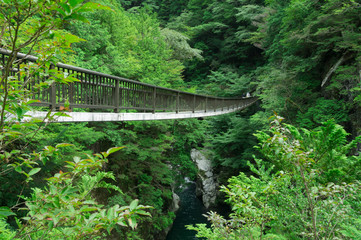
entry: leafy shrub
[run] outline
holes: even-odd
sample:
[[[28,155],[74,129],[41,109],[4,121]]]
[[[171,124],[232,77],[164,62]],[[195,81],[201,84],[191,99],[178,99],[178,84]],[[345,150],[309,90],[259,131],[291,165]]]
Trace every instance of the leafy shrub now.
[[[228,198],[227,202],[232,205],[232,212],[228,221],[214,212],[207,215],[212,224],[210,229],[203,225],[188,226],[189,229],[198,231],[197,236],[212,239],[252,239],[256,238],[273,239],[328,239],[333,238],[348,239],[359,234],[355,227],[360,223],[360,212],[361,188],[359,173],[361,169],[361,157],[348,156],[349,151],[360,141],[360,137],[347,144],[345,129],[330,121],[313,130],[298,129],[291,125],[281,124],[282,118],[274,116],[269,132],[260,132],[255,135],[260,139],[259,150],[264,156],[266,160],[254,159],[254,164],[248,163],[253,175],[249,176],[243,173],[236,177],[230,178],[228,187],[222,187]]]

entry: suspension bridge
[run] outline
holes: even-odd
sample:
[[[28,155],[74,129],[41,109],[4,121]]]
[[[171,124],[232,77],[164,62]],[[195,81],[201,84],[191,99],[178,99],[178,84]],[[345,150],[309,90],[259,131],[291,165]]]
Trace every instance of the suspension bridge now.
[[[258,99],[257,97],[235,98],[229,98],[200,95],[157,86],[119,77],[61,63],[51,66],[66,76],[70,75],[80,80],[67,84],[53,84],[48,88],[36,90],[36,86],[45,80],[41,75],[33,77],[32,81],[29,81],[23,86],[32,92],[32,99],[39,100],[31,105],[45,107],[55,110],[63,109],[66,104],[74,111],[66,113],[69,117],[61,116],[57,118],[57,122],[127,121],[173,119],[196,118],[220,115],[241,110],[255,103]],[[5,66],[12,52],[0,48],[0,65]],[[33,56],[18,53],[16,58],[23,63],[29,62],[35,62],[39,59]],[[47,116],[48,112],[44,111],[35,111],[28,113],[29,116],[43,118]],[[12,70],[14,75],[20,70],[20,64],[16,64],[17,68]]]

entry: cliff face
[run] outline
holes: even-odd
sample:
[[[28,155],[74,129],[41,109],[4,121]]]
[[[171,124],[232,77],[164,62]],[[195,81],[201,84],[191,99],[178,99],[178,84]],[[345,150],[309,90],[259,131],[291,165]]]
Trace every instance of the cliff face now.
[[[198,169],[197,186],[197,196],[201,198],[205,207],[208,208],[214,205],[216,200],[217,188],[217,182],[212,169],[211,160],[207,159],[202,151],[195,149],[191,149],[191,156],[192,160],[196,163]]]

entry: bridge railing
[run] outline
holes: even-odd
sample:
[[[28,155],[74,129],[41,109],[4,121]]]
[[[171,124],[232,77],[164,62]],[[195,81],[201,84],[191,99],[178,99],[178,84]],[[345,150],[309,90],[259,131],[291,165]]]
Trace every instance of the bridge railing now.
[[[156,86],[132,80],[73,66],[61,63],[58,63],[51,68],[55,68],[59,71],[73,76],[80,81],[67,84],[52,84],[51,87],[35,90],[35,86],[44,81],[46,77],[37,76],[33,76],[33,79],[25,84],[25,87],[33,92],[32,98],[40,101],[32,105],[51,107],[54,108],[63,106],[67,101],[71,108],[106,109],[112,109],[116,112],[129,109],[146,112],[170,111],[175,112],[203,111],[205,112],[244,108],[257,100],[257,97],[243,98],[228,98],[214,97],[190,93]],[[3,68],[9,58],[10,52],[0,48],[0,67]],[[32,62],[36,62],[37,58],[33,56],[17,53],[17,59],[25,63],[28,61]],[[14,76],[19,69],[13,69]]]

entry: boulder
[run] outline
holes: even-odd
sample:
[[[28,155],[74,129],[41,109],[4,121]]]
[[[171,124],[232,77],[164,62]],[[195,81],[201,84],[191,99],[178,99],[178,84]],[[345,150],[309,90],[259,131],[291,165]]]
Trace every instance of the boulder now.
[[[216,200],[217,188],[217,182],[213,172],[211,160],[207,159],[203,151],[195,149],[191,149],[191,156],[192,160],[196,163],[198,169],[197,188],[196,192],[197,196],[201,197],[202,200],[205,207],[208,208],[215,205]]]

